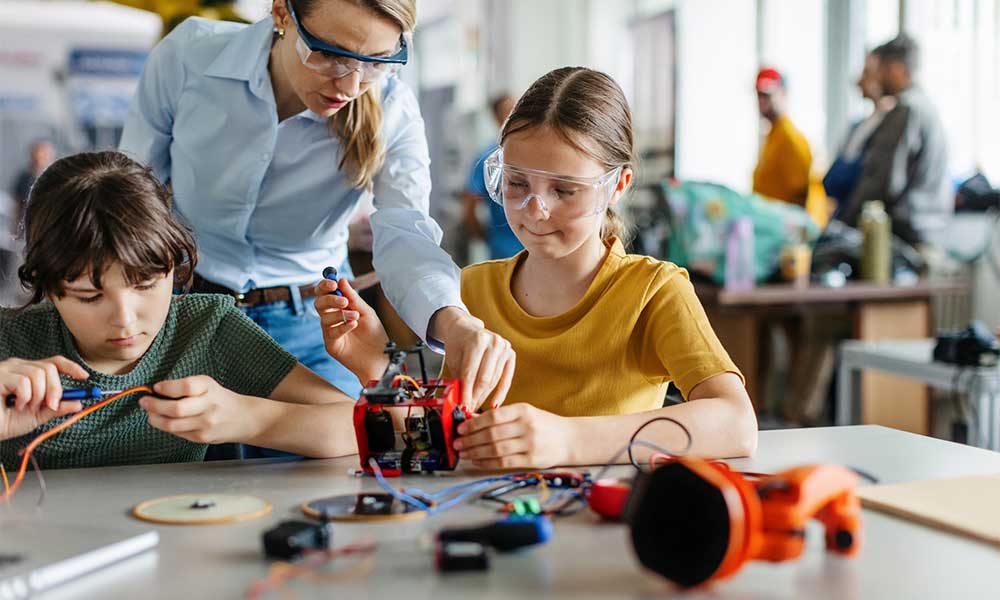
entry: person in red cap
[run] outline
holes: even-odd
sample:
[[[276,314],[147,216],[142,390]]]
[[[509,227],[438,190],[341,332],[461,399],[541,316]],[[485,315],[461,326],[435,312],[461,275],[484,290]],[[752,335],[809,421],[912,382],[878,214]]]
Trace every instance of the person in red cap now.
[[[755,79],[760,115],[770,123],[770,130],[762,147],[753,178],[753,191],[764,196],[804,206],[808,195],[812,157],[809,143],[799,129],[792,122],[785,112],[786,87],[784,77],[774,68],[762,68]]]

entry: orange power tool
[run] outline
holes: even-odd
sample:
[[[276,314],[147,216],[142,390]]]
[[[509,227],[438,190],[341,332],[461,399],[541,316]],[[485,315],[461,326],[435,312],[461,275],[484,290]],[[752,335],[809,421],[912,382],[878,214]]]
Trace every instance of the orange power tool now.
[[[640,473],[633,483],[633,491],[626,507],[625,518],[630,525],[633,545],[641,564],[684,588],[732,576],[748,561],[757,559],[775,562],[798,558],[804,549],[806,523],[815,518],[825,526],[827,550],[844,555],[853,555],[859,551],[861,542],[860,502],[854,492],[859,477],[848,469],[834,465],[802,466],[754,480],[731,470],[726,464],[685,457],[670,459],[649,472]]]

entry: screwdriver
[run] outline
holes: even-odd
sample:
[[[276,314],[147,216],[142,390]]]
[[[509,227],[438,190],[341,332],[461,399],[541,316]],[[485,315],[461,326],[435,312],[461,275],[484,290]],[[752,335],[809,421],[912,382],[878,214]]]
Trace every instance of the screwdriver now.
[[[60,399],[63,401],[98,399],[120,393],[118,390],[104,390],[97,386],[88,386],[84,388],[70,389],[64,390]],[[11,408],[15,406],[16,396],[12,394],[7,396],[5,400],[6,407]]]
[[[443,529],[437,534],[437,540],[442,543],[457,542],[476,542],[503,552],[511,551],[528,546],[547,542],[552,537],[553,529],[551,521],[548,517],[539,515],[531,516],[512,516],[499,521],[481,526]]]
[[[324,269],[322,274],[324,279],[328,279],[336,282],[338,281],[337,272],[336,268],[329,266]],[[343,296],[342,292],[337,288],[333,293],[339,296]]]

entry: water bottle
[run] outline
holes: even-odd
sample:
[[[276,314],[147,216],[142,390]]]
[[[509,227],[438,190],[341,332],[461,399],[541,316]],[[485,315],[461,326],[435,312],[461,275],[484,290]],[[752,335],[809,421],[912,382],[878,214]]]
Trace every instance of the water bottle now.
[[[754,288],[754,252],[755,254],[753,223],[749,217],[744,216],[735,219],[731,225],[727,242],[725,273],[725,289],[731,291],[745,291]]]
[[[859,221],[859,227],[863,235],[863,240],[861,260],[861,280],[877,283],[888,283],[890,279],[891,261],[891,222],[882,201],[875,200],[864,203]]]

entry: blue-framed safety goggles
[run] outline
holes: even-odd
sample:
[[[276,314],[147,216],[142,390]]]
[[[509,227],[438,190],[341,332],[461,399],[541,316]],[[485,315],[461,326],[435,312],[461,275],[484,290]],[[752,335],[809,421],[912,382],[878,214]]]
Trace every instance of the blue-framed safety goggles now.
[[[308,31],[301,22],[291,1],[286,0],[286,5],[299,35],[296,45],[296,49],[304,65],[308,68],[331,78],[338,79],[359,70],[363,83],[379,79],[397,70],[408,62],[409,54],[409,45],[407,33],[401,34],[398,44],[399,49],[391,56],[371,56],[359,54],[334,46],[321,40]]]

